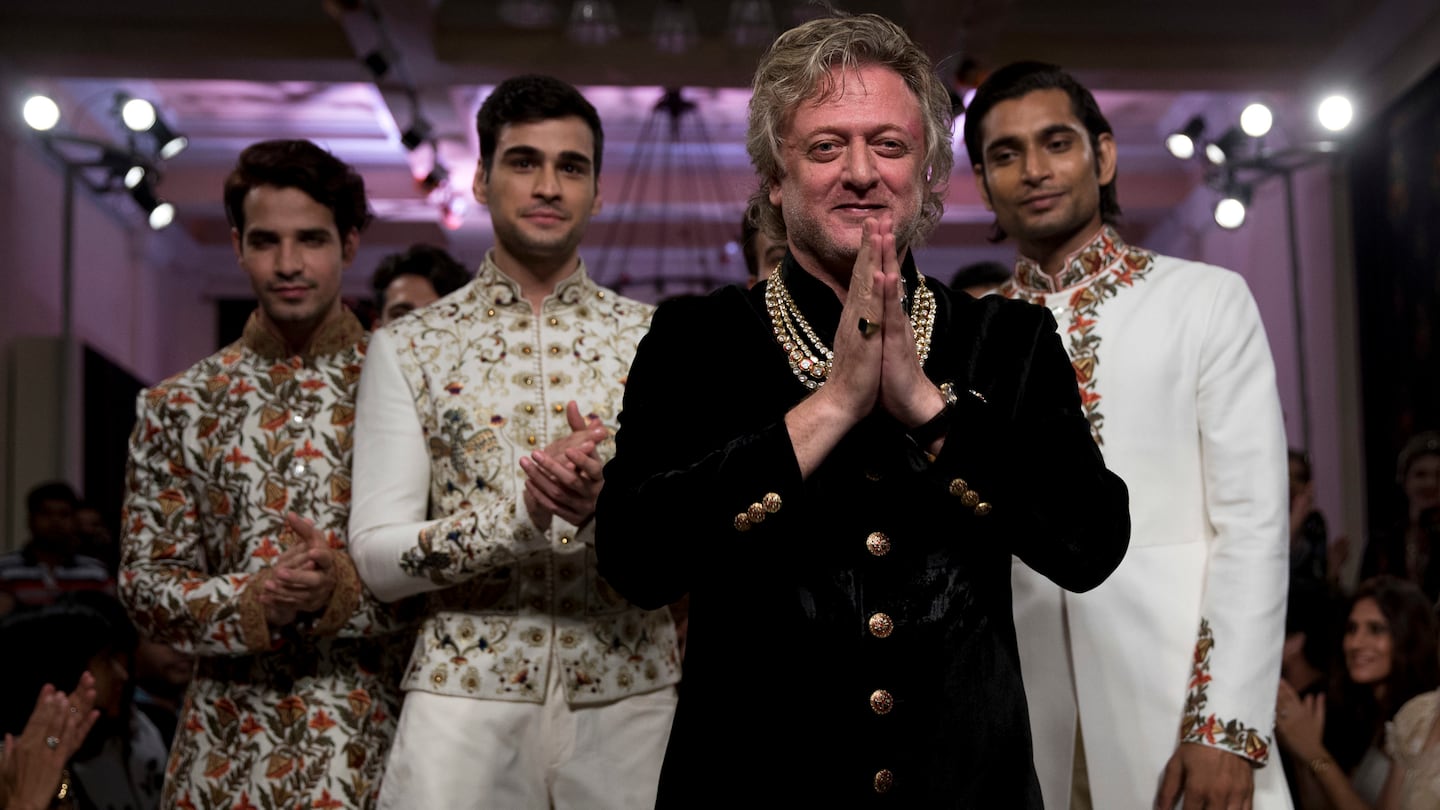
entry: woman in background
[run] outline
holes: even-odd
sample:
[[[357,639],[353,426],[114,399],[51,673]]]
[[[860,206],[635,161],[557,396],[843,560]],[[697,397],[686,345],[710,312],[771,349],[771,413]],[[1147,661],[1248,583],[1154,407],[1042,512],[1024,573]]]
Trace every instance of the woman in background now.
[[[1440,685],[1440,659],[1436,653],[1440,628],[1428,598],[1415,584],[1391,577],[1380,577],[1363,583],[1352,599],[1341,647],[1343,658],[1327,697],[1300,698],[1292,687],[1281,681],[1277,709],[1277,733],[1281,746],[1298,762],[1297,804],[1303,810],[1376,808],[1380,804],[1391,770],[1391,760],[1384,751],[1386,724],[1407,701]]]

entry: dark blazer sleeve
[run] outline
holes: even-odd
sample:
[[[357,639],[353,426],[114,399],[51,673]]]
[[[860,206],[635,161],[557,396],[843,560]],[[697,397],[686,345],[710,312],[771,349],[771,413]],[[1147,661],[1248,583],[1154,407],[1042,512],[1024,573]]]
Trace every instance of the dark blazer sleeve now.
[[[956,521],[977,513],[968,503],[978,497],[994,534],[1009,544],[1011,553],[1065,589],[1080,592],[1096,587],[1118,567],[1128,547],[1130,525],[1127,488],[1122,480],[1106,468],[1082,409],[1075,373],[1056,332],[1054,317],[1045,308],[991,296],[976,301],[956,300],[962,356],[954,369],[961,392],[948,437],[930,473],[931,485],[949,493]]]

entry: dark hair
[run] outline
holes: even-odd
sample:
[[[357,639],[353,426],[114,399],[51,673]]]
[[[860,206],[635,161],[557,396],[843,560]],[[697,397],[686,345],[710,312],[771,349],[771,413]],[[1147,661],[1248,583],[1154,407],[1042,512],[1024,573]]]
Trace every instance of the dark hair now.
[[[1391,667],[1384,684],[1383,697],[1377,700],[1372,686],[1353,683],[1343,662],[1334,668],[1330,698],[1327,702],[1325,745],[1343,769],[1348,770],[1358,763],[1368,748],[1379,740],[1385,725],[1405,702],[1440,685],[1440,640],[1440,626],[1430,600],[1416,584],[1390,576],[1379,576],[1362,583],[1350,600],[1345,620],[1356,603],[1368,598],[1374,600],[1387,623],[1391,639]]]
[[[950,283],[950,288],[958,291],[975,285],[988,284],[999,285],[1009,280],[1014,274],[1014,268],[995,261],[983,261],[961,267],[955,274]]]
[[[750,278],[758,278],[759,272],[759,259],[755,237],[759,233],[759,229],[747,210],[741,220],[741,229],[740,244],[747,269]]]
[[[405,275],[414,275],[428,280],[438,296],[443,297],[465,285],[471,279],[468,271],[444,249],[424,244],[415,244],[405,251],[388,255],[380,263],[371,279],[376,308],[382,312],[385,307],[385,291],[394,280]]]
[[[234,168],[224,182],[223,198],[227,218],[232,227],[243,233],[245,226],[244,200],[251,189],[261,186],[299,189],[332,212],[339,236],[343,239],[352,231],[362,232],[373,218],[367,204],[363,178],[352,168],[309,140],[271,140],[253,144],[242,151]]]
[[[6,696],[0,703],[0,731],[19,735],[27,722],[42,687],[47,683],[69,694],[96,655],[107,652],[133,652],[137,636],[118,600],[105,594],[68,595],[52,605],[13,614],[0,621],[0,649],[6,650],[7,664],[0,668],[0,693]]]
[[[1098,158],[1100,135],[1114,133],[1091,92],[1058,66],[1034,61],[1024,61],[1010,64],[992,73],[980,85],[965,112],[964,139],[972,166],[984,167],[982,132],[983,120],[995,106],[1002,102],[1022,97],[1036,91],[1056,89],[1065,91],[1070,98],[1073,115],[1084,125],[1090,136],[1092,150]],[[1100,187],[1100,215],[1104,223],[1114,225],[1118,223],[1121,213],[1116,187],[1117,179]],[[992,229],[991,239],[998,242],[1007,237],[997,222]]]
[[[62,501],[73,509],[79,508],[80,502],[78,495],[70,485],[61,481],[51,481],[39,484],[28,492],[26,498],[27,514],[32,517],[37,514],[46,502],[53,501]]]
[[[594,144],[593,162],[597,181],[601,170],[604,139],[600,118],[592,104],[570,84],[550,76],[529,74],[507,79],[497,86],[482,104],[477,114],[476,123],[483,169],[487,175],[493,166],[494,155],[501,129],[506,125],[538,122],[574,116],[583,120],[591,128]]]

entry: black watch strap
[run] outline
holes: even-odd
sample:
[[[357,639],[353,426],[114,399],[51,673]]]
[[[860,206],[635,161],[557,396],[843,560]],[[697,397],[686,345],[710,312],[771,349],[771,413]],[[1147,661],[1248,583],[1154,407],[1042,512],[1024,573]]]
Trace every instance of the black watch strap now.
[[[907,435],[917,447],[926,448],[937,439],[946,434],[949,429],[954,408],[958,397],[951,382],[940,383],[939,389],[944,399],[943,407],[936,415],[926,422],[908,431]]]

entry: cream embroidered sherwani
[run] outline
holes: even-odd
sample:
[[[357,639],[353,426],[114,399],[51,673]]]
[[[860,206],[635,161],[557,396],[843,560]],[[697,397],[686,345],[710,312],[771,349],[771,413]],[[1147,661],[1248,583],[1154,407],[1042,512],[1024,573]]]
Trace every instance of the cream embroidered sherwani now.
[[[1026,258],[1001,293],[1051,307],[1075,369],[1084,408],[1108,466],[1130,486],[1132,531],[1128,556],[1106,582],[1086,594],[1065,593],[1017,561],[1012,570],[1016,627],[1035,744],[1035,762],[1047,807],[1068,807],[1078,706],[1094,808],[1151,808],[1164,765],[1180,742],[1195,742],[1239,754],[1255,765],[1255,808],[1290,807],[1284,776],[1270,755],[1288,573],[1286,446],[1271,356],[1256,306],[1241,276],[1221,268],[1165,257],[1127,245],[1107,226],[1052,279]],[[1047,471],[1037,458],[1037,476],[1064,470]]]
[[[392,607],[378,602],[362,587],[346,550],[355,390],[365,352],[365,334],[354,316],[346,311],[321,328],[305,356],[288,355],[282,342],[252,316],[241,340],[140,395],[131,446],[123,529],[120,595],[143,634],[199,656],[170,755],[162,804],[168,808],[249,807],[372,808],[398,709],[403,646]],[[295,539],[283,522],[288,510],[315,521],[335,550],[339,582],[324,614],[285,628],[270,628],[258,599],[274,559]]]
[[[581,266],[547,297],[537,317],[519,288],[487,258],[473,282],[455,293],[394,323],[373,337],[359,396],[355,505],[352,520],[357,567],[363,579],[385,600],[428,592],[431,608],[417,638],[403,688],[485,700],[543,703],[552,667],[571,706],[600,704],[670,686],[680,679],[675,630],[668,610],[647,611],[634,607],[613,591],[596,572],[591,523],[579,528],[556,516],[546,532],[533,525],[524,504],[520,457],[571,433],[563,410],[570,399],[613,431],[630,362],[653,309],[596,286]],[[603,459],[614,452],[609,439],[598,448]]]

